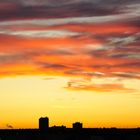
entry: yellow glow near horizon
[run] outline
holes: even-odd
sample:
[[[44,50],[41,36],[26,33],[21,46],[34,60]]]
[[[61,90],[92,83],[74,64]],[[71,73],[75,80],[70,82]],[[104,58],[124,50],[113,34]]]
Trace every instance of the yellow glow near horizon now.
[[[46,79],[42,76],[27,77],[5,78],[0,80],[0,86],[1,84],[0,93],[0,101],[1,105],[0,109],[1,115],[0,119],[1,125],[0,123],[0,128],[5,128],[6,124],[10,124],[14,126],[14,128],[38,128],[38,121],[39,117],[44,116],[48,116],[50,119],[50,126],[57,125],[66,125],[67,127],[71,127],[72,123],[76,121],[84,122],[84,127],[140,127],[140,120],[139,122],[140,115],[140,97],[137,91],[130,93],[105,92],[100,93],[92,91],[76,90],[75,91],[66,89],[67,83],[70,78],[66,77],[55,77]],[[135,80],[131,83],[127,80],[124,82],[130,86],[134,87],[139,89],[139,80]]]
[[[6,128],[7,123],[15,128],[38,128],[38,119],[42,116],[48,116],[50,119],[50,126],[57,125],[65,125],[70,128],[73,122],[79,121],[83,123],[84,127],[140,127],[140,40],[139,15],[139,3],[135,0],[133,2],[117,1],[106,0],[106,4],[101,0],[74,0],[71,2],[64,0],[42,0],[38,2],[35,0],[29,0],[27,2],[12,0],[1,0],[0,5],[0,128]]]

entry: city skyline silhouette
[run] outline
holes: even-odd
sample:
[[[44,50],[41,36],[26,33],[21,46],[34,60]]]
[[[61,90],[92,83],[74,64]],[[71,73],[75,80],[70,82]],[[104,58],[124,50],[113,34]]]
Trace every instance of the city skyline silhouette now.
[[[126,129],[127,128],[122,129],[114,128],[83,128],[83,124],[80,122],[76,122],[71,125],[74,127],[70,128],[65,128],[67,127],[63,125],[61,126],[55,126],[57,125],[51,126],[49,124],[49,120],[51,120],[47,117],[40,117],[38,120],[38,126],[40,126],[36,129],[0,129],[0,140],[20,140],[24,139],[29,140],[41,140],[39,139],[46,140],[60,140],[58,139],[65,140],[107,140],[121,139],[130,140],[138,140],[140,137],[140,128],[136,128]]]

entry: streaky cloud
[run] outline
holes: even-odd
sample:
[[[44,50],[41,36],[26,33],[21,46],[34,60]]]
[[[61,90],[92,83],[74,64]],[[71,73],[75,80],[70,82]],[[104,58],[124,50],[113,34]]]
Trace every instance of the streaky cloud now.
[[[121,84],[108,83],[104,84],[97,84],[87,81],[83,80],[85,81],[80,80],[82,81],[78,80],[72,80],[74,81],[69,81],[68,83],[68,87],[67,85],[66,89],[71,90],[79,90],[83,91],[81,90],[96,92],[110,92],[114,91],[118,93],[119,92],[128,92],[126,93],[130,92],[134,92],[135,91],[134,89],[130,89],[125,87]]]
[[[35,30],[37,31],[33,30],[35,31],[0,31],[0,34],[15,36],[21,37],[34,38],[59,38],[63,37],[62,38],[74,36],[78,36],[81,34],[79,33],[74,32],[63,30],[45,30],[47,31],[42,30],[44,31],[38,30],[39,31]]]

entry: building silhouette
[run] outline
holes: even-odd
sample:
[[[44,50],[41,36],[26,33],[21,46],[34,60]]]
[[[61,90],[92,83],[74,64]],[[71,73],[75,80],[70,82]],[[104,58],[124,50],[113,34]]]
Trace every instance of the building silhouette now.
[[[47,117],[43,117],[39,118],[39,129],[42,130],[47,130],[49,127],[49,118]]]
[[[72,124],[73,126],[73,128],[67,128],[64,126],[57,126],[49,127],[49,118],[47,117],[42,117],[40,118],[39,119],[39,129],[0,129],[0,140],[47,140],[71,140],[140,140],[140,128],[127,128],[123,129],[113,128],[83,128],[83,124],[80,122],[76,122]]]
[[[73,122],[73,129],[82,129],[83,125],[83,124],[79,122],[75,122],[74,124]]]

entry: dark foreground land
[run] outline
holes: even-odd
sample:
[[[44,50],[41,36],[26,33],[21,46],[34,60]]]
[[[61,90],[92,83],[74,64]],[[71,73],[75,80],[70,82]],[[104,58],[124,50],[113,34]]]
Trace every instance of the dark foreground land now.
[[[27,129],[9,130],[0,130],[0,140],[140,140],[140,128],[136,129],[114,129],[116,128],[108,129],[86,129],[88,128],[79,129],[61,128],[49,128],[48,130],[42,131],[38,129]]]

